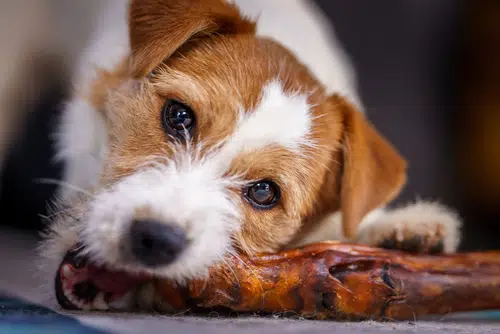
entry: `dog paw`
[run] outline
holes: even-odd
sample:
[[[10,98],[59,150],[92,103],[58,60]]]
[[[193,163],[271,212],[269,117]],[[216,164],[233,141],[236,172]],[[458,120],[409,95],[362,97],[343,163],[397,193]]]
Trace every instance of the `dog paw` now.
[[[460,240],[460,233],[461,221],[458,215],[438,203],[419,202],[407,206],[390,211],[385,211],[376,218],[362,223],[358,231],[357,242],[368,245],[390,249],[396,249],[414,253],[425,253],[430,254],[447,253],[451,253],[457,250]]]

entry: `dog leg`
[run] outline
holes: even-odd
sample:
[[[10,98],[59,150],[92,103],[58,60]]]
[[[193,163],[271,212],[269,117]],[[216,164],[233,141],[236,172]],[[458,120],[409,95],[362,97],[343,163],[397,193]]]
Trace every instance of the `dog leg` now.
[[[355,242],[363,244],[381,247],[389,249],[399,249],[414,253],[451,253],[457,250],[460,240],[460,234],[461,220],[459,216],[448,208],[437,203],[425,202],[417,202],[400,208],[392,210],[382,211],[374,218],[363,221],[359,227]]]

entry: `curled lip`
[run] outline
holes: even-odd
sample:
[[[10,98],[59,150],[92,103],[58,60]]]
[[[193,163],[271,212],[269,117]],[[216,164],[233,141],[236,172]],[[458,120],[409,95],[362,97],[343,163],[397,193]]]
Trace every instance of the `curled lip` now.
[[[132,274],[121,271],[112,270],[102,266],[97,266],[89,262],[87,258],[81,255],[79,251],[82,248],[78,247],[66,254],[58,269],[55,279],[55,286],[56,298],[60,306],[65,309],[72,310],[108,310],[112,302],[119,299],[139,285],[151,280],[152,276],[148,274]]]

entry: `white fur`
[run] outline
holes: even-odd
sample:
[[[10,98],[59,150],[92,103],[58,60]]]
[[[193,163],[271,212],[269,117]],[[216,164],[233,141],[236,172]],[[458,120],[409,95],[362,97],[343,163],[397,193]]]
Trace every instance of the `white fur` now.
[[[457,214],[448,208],[438,203],[421,201],[416,202],[393,210],[382,208],[376,209],[365,216],[358,227],[356,235],[353,240],[347,240],[342,231],[342,215],[339,211],[329,215],[316,224],[314,229],[290,246],[295,247],[328,240],[350,241],[373,246],[379,246],[383,240],[396,238],[399,242],[418,236],[439,239],[443,239],[444,252],[449,253],[456,251],[460,242],[461,219]]]
[[[313,243],[331,240],[343,241],[345,242],[350,241],[343,235],[342,217],[342,213],[338,211],[328,215],[315,224],[314,228],[298,240],[288,246],[291,248],[302,246]],[[379,221],[386,211],[383,208],[374,210],[365,216],[360,226],[369,225]]]
[[[81,189],[90,189],[97,185],[99,172],[100,173],[103,161],[107,154],[107,134],[105,124],[102,113],[97,112],[90,106],[86,100],[80,97],[76,97],[67,104],[64,114],[62,114],[60,130],[56,135],[57,152],[56,161],[66,162],[62,179],[68,182],[71,186],[64,186],[60,188],[58,196],[68,201]]]
[[[300,94],[286,94],[283,90],[282,86],[279,81],[273,80],[264,87],[261,100],[255,110],[243,117],[238,124],[237,131],[231,136],[231,140],[241,147],[241,150],[259,149],[271,145],[280,145],[288,149],[295,151],[300,150],[302,144],[306,143],[309,134],[311,130],[312,121],[306,95]]]
[[[211,161],[199,158],[189,152],[179,151],[174,159],[165,163],[155,162],[153,167],[148,167],[122,180],[109,190],[99,193],[91,202],[88,214],[83,217],[83,243],[87,245],[89,254],[95,261],[132,270],[143,270],[141,266],[121,251],[120,247],[132,222],[137,216],[155,219],[166,224],[173,224],[182,228],[191,244],[176,262],[166,267],[154,270],[155,274],[177,280],[201,276],[229,250],[232,233],[239,227],[238,200],[229,195],[229,186],[235,186],[235,180],[221,177],[212,167]]]
[[[263,87],[260,101],[255,110],[241,113],[235,130],[226,140],[225,144],[212,157],[213,161],[225,170],[236,156],[246,152],[259,150],[271,146],[280,146],[299,153],[302,147],[313,145],[308,138],[311,129],[312,121],[306,95],[294,94],[286,94],[278,80],[274,80]]]
[[[419,236],[437,240],[442,238],[445,253],[455,252],[460,244],[460,231],[462,223],[460,218],[457,213],[439,203],[422,201],[418,201],[396,209],[386,211],[375,219],[369,221],[365,221],[360,224],[356,238],[357,242],[370,245],[378,245],[384,239],[394,238],[398,241],[408,240],[415,236]]]
[[[342,227],[342,216],[341,212],[337,211],[327,216],[320,221],[315,223],[313,229],[299,239],[288,245],[287,246],[288,249],[292,249],[297,247],[301,247],[307,245],[318,242],[331,240],[342,241],[347,241],[343,234]]]

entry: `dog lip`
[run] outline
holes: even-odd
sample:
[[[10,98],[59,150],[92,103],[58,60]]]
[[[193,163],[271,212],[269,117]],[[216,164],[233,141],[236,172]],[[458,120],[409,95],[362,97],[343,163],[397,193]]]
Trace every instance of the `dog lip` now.
[[[98,294],[104,294],[105,298],[104,302],[108,303],[115,299],[119,298],[140,284],[151,280],[152,276],[148,274],[131,274],[121,271],[115,271],[93,265],[75,251],[70,251],[66,255],[60,265],[55,278],[55,291],[57,301],[62,308],[70,310],[77,310],[82,309],[82,305],[77,305],[83,302],[85,307],[91,307]],[[94,288],[90,289],[76,289],[80,285],[85,285]],[[91,295],[78,295],[86,291]]]
[[[129,291],[134,287],[141,283],[143,283],[152,279],[152,276],[147,274],[130,274],[123,271],[116,271],[108,270],[104,268],[96,268],[90,267],[89,274],[89,278],[97,288],[103,291],[110,293],[119,294],[123,294]]]
[[[61,277],[60,270],[56,273],[55,282],[55,291],[56,299],[60,306],[65,309],[70,310],[79,310],[79,308],[71,302],[68,299],[65,295],[63,291],[63,283]]]

